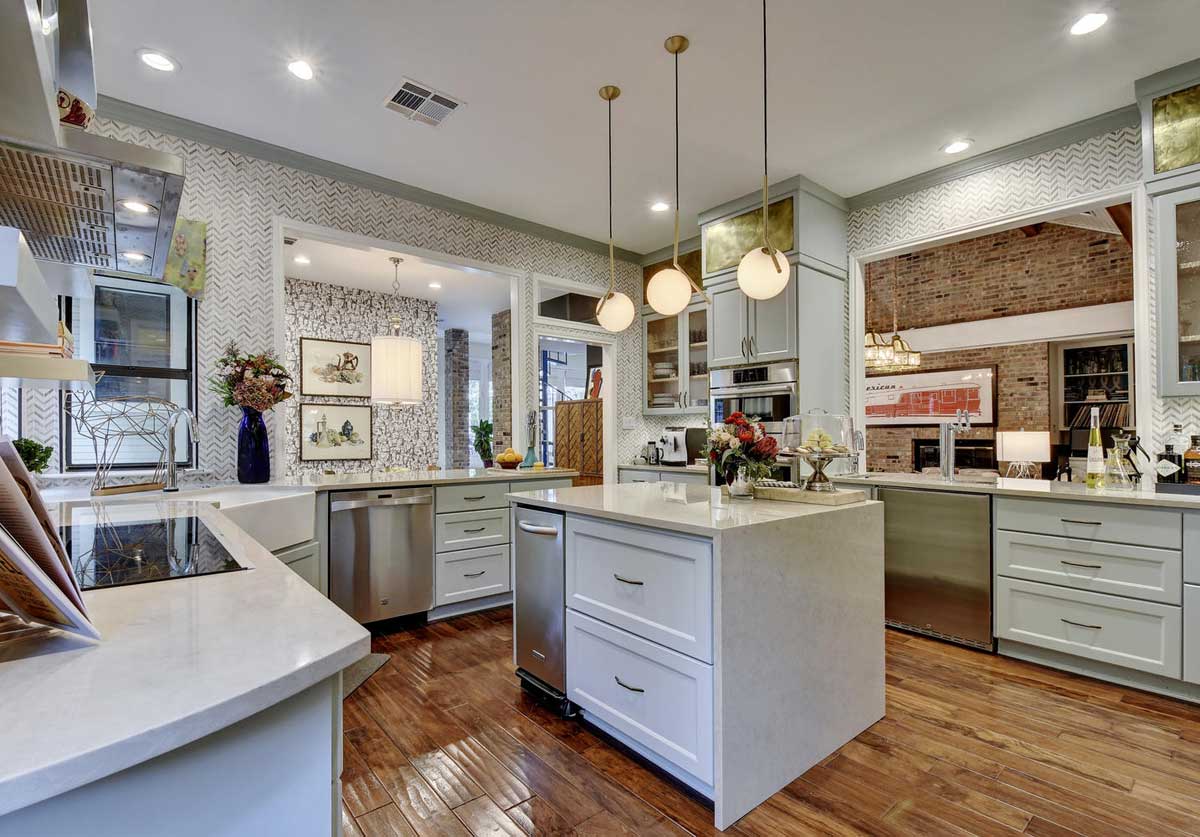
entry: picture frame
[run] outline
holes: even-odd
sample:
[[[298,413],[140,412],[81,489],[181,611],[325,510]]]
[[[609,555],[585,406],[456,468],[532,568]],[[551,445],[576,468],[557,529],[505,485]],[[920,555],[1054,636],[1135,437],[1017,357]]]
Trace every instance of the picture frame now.
[[[300,337],[300,395],[305,396],[315,396],[357,398],[369,398],[371,393],[371,343]]]
[[[299,405],[300,460],[304,462],[368,460],[373,458],[373,419],[371,406],[325,402],[307,402]]]
[[[935,370],[923,370],[868,376],[865,385],[865,422],[867,426],[892,426],[899,427],[934,426],[953,421],[956,409],[967,409],[973,427],[995,426],[997,419],[997,366],[959,367]]]

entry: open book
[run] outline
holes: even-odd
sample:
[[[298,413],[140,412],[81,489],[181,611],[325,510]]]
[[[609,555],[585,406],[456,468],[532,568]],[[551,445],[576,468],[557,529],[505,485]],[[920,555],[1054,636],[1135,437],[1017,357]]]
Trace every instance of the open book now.
[[[79,586],[60,538],[33,480],[12,443],[7,437],[0,436],[0,608],[15,614],[28,622],[54,627],[93,638],[99,638],[99,633],[88,619]]]

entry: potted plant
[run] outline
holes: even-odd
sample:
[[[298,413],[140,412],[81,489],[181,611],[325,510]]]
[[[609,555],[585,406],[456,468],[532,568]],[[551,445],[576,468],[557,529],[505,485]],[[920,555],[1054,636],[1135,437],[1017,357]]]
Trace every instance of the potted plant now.
[[[470,429],[474,435],[473,448],[479,456],[485,468],[493,468],[493,424],[490,420],[482,419]]]
[[[53,454],[53,448],[39,443],[31,439],[25,438],[19,438],[13,441],[13,445],[25,466],[31,473],[40,474],[45,470]]]
[[[758,417],[747,418],[742,412],[734,412],[722,424],[710,428],[704,454],[723,476],[731,497],[740,498],[753,498],[753,485],[757,480],[769,478],[776,460],[778,449],[777,441],[765,432],[765,428]]]
[[[232,343],[217,361],[217,371],[210,379],[211,390],[221,396],[225,405],[241,407],[243,413],[238,432],[238,480],[242,483],[262,483],[270,480],[269,440],[262,413],[293,395],[287,388],[292,378],[271,352],[252,355],[244,354]]]

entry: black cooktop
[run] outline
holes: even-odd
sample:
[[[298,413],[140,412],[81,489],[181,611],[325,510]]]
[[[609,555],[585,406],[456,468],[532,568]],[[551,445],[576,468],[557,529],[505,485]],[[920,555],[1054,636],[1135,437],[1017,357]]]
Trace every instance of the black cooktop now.
[[[230,554],[210,530],[197,517],[182,517],[115,523],[101,521],[62,526],[60,530],[66,550],[81,588],[85,590],[199,576],[245,569]]]

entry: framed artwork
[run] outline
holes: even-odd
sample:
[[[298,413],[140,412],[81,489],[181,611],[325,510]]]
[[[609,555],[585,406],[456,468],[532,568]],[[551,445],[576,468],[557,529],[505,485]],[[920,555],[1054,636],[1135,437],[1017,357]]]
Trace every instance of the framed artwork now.
[[[371,363],[371,345],[367,343],[340,341],[301,337],[300,342],[300,394],[306,396],[328,396],[366,398],[370,397]]]
[[[372,408],[367,406],[325,403],[305,403],[300,405],[300,461],[357,460],[371,459],[373,455],[372,436]]]
[[[930,371],[918,371],[867,377],[865,384],[865,411],[867,426],[912,426],[937,425],[954,420],[957,410],[967,409],[973,426],[993,426],[996,422],[996,366]]]

